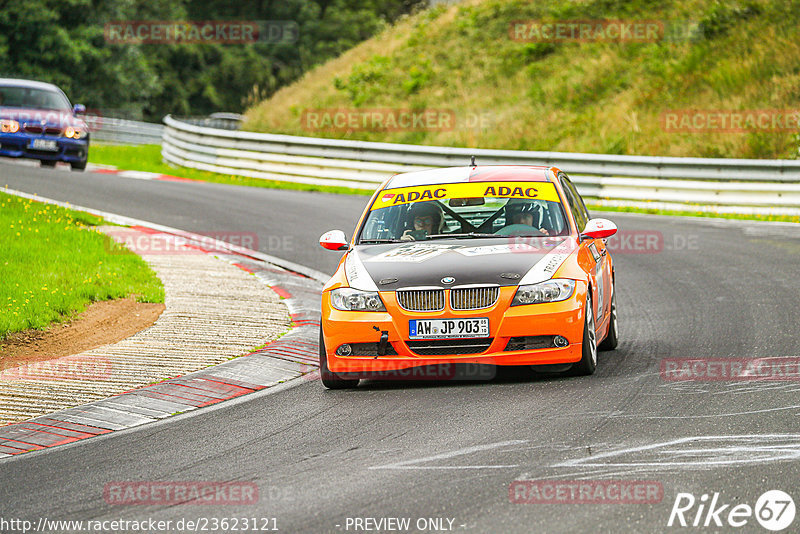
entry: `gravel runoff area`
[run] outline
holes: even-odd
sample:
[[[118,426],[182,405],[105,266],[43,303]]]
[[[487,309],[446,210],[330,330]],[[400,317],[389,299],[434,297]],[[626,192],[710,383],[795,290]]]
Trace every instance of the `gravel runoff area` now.
[[[179,247],[164,240],[166,235],[140,228],[104,227],[103,231],[134,245],[164,283],[166,309],[152,326],[122,341],[78,354],[4,370],[0,375],[0,426],[21,421],[88,403],[199,370],[251,352],[285,334],[290,328],[290,312],[280,296],[260,277],[236,264],[234,258],[190,246]]]

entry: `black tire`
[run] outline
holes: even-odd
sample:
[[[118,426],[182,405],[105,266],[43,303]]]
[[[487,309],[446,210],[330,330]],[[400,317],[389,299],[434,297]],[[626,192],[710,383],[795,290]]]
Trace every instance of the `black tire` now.
[[[618,345],[618,324],[616,300],[615,282],[612,281],[612,294],[610,308],[610,323],[606,337],[598,346],[598,350],[605,351],[615,350]]]
[[[597,349],[595,325],[591,294],[591,288],[589,288],[587,294],[585,318],[582,345],[582,357],[580,361],[574,364],[569,373],[574,376],[582,376],[591,375],[595,373],[597,362]]]
[[[320,337],[319,341],[320,357],[320,374],[323,385],[329,389],[349,389],[357,387],[359,383],[359,379],[346,379],[342,378],[337,374],[332,372],[328,369],[326,352],[322,330],[320,327]]]
[[[49,168],[53,168],[55,167],[57,162],[56,161],[48,160],[40,160],[40,166],[42,167]]]
[[[87,164],[87,160],[83,160],[85,161],[74,163],[70,163],[72,171],[84,171],[86,168]]]

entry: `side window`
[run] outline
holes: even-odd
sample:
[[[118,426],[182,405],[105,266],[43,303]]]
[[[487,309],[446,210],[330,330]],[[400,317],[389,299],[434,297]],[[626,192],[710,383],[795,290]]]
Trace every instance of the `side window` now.
[[[592,218],[591,217],[580,194],[577,190],[577,187],[565,176],[565,181],[572,190],[579,209],[582,211],[587,221]]]
[[[574,186],[570,181],[565,174],[560,174],[561,185],[564,190],[566,197],[576,223],[577,231],[580,232],[584,229],[589,219],[588,211],[580,196]]]

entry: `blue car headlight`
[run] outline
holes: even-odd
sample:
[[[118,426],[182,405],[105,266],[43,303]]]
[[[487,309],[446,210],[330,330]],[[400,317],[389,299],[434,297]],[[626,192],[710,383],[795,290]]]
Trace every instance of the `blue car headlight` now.
[[[81,139],[85,138],[89,134],[84,128],[83,130],[72,127],[67,127],[64,131],[64,136],[68,138]]]
[[[351,288],[341,288],[331,291],[331,304],[335,309],[343,311],[387,311],[377,292],[370,292],[358,290]]]
[[[0,132],[5,133],[17,133],[20,128],[19,122],[15,120],[6,119],[2,119],[0,122]]]
[[[568,279],[552,279],[547,281],[535,284],[519,286],[512,301],[511,306],[563,301],[571,297],[574,292],[575,286],[575,281]]]

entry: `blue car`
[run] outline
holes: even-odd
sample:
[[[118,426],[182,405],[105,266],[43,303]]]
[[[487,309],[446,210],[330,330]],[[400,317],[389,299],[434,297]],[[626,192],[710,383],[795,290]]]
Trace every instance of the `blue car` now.
[[[43,167],[54,167],[58,161],[69,163],[73,170],[84,170],[87,164],[89,145],[89,136],[88,125],[78,115],[85,112],[85,106],[78,104],[73,107],[64,93],[55,85],[29,80],[0,78],[0,156],[29,158],[39,160]]]

